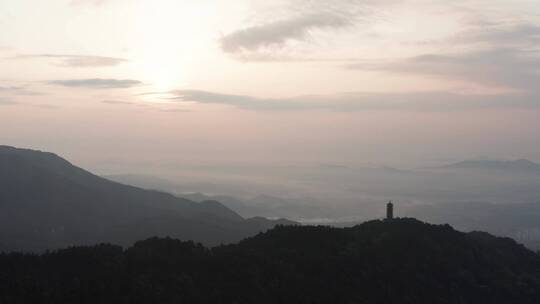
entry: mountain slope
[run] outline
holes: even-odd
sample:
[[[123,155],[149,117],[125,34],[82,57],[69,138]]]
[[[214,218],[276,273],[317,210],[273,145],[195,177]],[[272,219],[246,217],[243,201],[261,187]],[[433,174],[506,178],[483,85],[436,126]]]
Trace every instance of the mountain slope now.
[[[113,182],[94,175],[69,163],[55,154],[0,146],[0,250],[14,249],[35,250],[78,244],[89,244],[107,241],[126,245],[136,240],[156,235],[167,235],[191,239],[213,245],[225,242],[235,241],[260,231],[258,226],[251,224],[229,209],[217,202],[198,203],[162,192],[146,190]]]
[[[350,228],[339,228],[304,226],[281,226],[235,244],[208,249],[191,242],[154,238],[139,242],[127,250],[112,245],[72,248],[40,256],[13,254],[0,256],[0,267],[4,270],[0,280],[0,302],[30,302],[67,303],[75,299],[80,303],[328,303],[444,304],[457,303],[527,304],[537,303],[540,293],[540,256],[509,239],[494,237],[482,232],[462,233],[454,230],[448,225],[430,225],[411,219],[399,219],[391,221],[372,221]]]

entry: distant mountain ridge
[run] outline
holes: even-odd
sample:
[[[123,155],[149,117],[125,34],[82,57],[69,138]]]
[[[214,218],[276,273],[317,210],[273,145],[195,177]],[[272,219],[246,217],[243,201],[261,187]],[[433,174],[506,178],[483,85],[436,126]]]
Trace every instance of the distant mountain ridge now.
[[[467,160],[452,164],[440,167],[442,168],[455,169],[472,169],[495,170],[510,170],[514,171],[535,172],[540,172],[540,164],[531,161],[526,159],[518,159],[516,160]]]
[[[0,146],[0,250],[41,250],[76,245],[110,242],[128,245],[139,239],[154,236],[168,236],[194,240],[210,245],[232,242],[272,227],[275,222],[268,220],[255,223],[245,220],[235,212],[216,201],[198,203],[162,192],[142,189],[125,185],[102,178],[73,165],[64,159],[52,153],[17,148],[6,146]]]

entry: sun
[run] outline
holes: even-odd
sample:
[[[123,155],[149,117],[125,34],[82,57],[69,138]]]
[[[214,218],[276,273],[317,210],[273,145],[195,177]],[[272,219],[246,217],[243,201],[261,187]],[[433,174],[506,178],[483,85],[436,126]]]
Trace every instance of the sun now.
[[[196,2],[164,0],[162,1],[150,1],[138,2],[136,9],[135,32],[137,44],[133,51],[135,73],[155,90],[162,91],[172,90],[186,84],[193,69],[193,62],[201,58],[201,48],[205,47],[201,42],[201,33],[208,30],[205,19],[212,16],[206,16],[204,7]]]
[[[185,83],[186,81],[186,72],[181,61],[173,54],[163,51],[163,49],[149,49],[144,51],[148,52],[148,54],[142,57],[140,69],[142,75],[140,75],[142,79],[156,91],[165,92],[172,90]]]

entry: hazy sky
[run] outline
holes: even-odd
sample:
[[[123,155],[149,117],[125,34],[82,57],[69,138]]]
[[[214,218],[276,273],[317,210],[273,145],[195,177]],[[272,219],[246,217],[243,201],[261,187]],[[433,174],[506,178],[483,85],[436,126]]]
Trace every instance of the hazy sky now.
[[[540,161],[540,7],[538,0],[399,1],[395,0],[264,0],[1,0],[0,8],[0,143],[57,152],[77,163],[102,172],[136,170],[157,164],[240,163],[355,163],[405,165],[483,157],[494,158],[527,158]]]

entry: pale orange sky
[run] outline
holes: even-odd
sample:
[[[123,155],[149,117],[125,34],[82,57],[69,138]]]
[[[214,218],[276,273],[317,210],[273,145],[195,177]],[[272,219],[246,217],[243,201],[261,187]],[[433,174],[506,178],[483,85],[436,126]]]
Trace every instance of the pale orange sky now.
[[[494,158],[527,158],[540,161],[539,80],[540,5],[535,1],[425,1],[285,0],[273,1],[251,0],[212,1],[138,0],[2,0],[0,9],[0,143],[57,152],[76,162],[103,172],[119,170],[142,170],[152,162],[205,163],[249,162],[278,163],[314,162],[363,163],[408,166],[423,164],[439,159]],[[127,164],[123,167],[108,165],[115,162]]]

